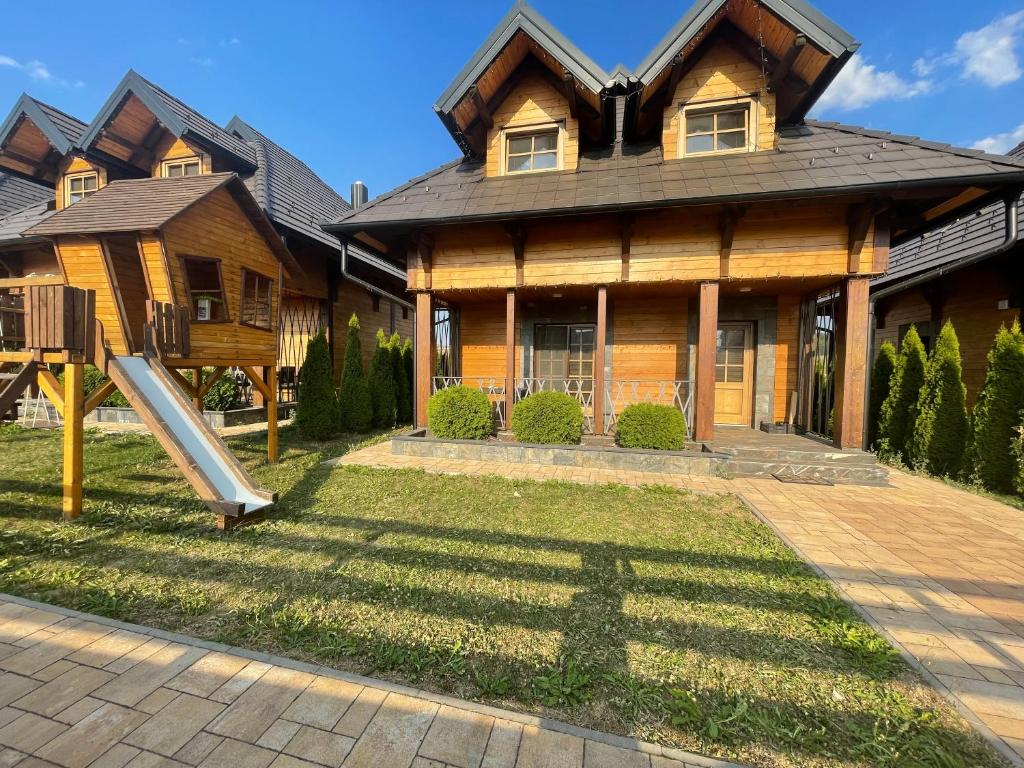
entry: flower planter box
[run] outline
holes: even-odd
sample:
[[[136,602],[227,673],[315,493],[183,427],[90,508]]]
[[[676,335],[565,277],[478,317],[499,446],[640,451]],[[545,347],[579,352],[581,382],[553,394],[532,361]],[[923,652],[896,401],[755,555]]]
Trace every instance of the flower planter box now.
[[[248,407],[225,411],[204,411],[203,415],[208,424],[215,428],[219,428],[258,423],[266,420],[265,412],[262,407]],[[86,416],[85,422],[103,423],[142,424],[142,421],[132,408],[100,406]]]
[[[467,440],[446,440],[433,437],[424,429],[418,429],[391,439],[392,454],[445,459],[458,459],[499,463],[556,465],[590,469],[601,469],[697,476],[717,476],[727,457],[707,451],[702,444],[694,444],[686,451],[667,451],[626,449],[615,446],[589,445],[556,446],[519,443],[496,439],[483,441]]]

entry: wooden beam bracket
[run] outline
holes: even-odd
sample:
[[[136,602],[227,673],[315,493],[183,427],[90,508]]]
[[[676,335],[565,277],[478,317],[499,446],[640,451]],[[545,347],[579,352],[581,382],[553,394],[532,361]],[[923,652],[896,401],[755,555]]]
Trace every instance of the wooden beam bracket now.
[[[526,238],[526,232],[525,225],[521,222],[515,222],[506,225],[506,231],[512,241],[516,268],[516,278],[515,285],[518,287],[524,285],[524,261]]]
[[[480,121],[486,130],[490,130],[493,126],[493,117],[489,107],[481,95],[475,83],[468,89],[468,96],[476,109]]]
[[[87,415],[98,407],[117,389],[116,385],[113,380],[108,380],[87,396],[84,402],[83,409],[83,414]]]
[[[579,110],[578,101],[578,97],[576,89],[576,82],[574,76],[568,72],[564,72],[562,80],[562,89],[570,110],[570,115],[573,119],[577,119]]]
[[[744,207],[731,205],[723,208],[720,214],[719,226],[720,238],[720,276],[727,279],[730,275],[730,260],[736,229],[745,212]]]
[[[56,410],[63,414],[65,410],[65,406],[63,393],[64,387],[48,368],[40,367],[38,370],[37,382],[39,387],[54,406]]]
[[[848,273],[853,274],[860,272],[860,259],[864,244],[876,210],[874,201],[851,204],[848,211]]]
[[[806,36],[802,34],[797,34],[790,48],[775,68],[768,83],[767,88],[769,92],[775,91],[786,79],[790,75],[793,66],[797,58],[807,44],[807,40]]]
[[[621,281],[629,281],[629,276],[631,244],[635,223],[634,215],[626,213],[620,217],[621,262]]]

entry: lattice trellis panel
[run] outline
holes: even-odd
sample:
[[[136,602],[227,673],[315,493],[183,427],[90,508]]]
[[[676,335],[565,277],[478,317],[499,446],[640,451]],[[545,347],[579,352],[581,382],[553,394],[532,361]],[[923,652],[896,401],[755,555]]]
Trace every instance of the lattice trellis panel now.
[[[328,310],[326,302],[318,299],[299,296],[285,296],[282,301],[279,329],[278,364],[278,396],[280,402],[293,402],[297,400],[300,371],[305,360],[308,343],[322,327],[326,330],[328,323]]]

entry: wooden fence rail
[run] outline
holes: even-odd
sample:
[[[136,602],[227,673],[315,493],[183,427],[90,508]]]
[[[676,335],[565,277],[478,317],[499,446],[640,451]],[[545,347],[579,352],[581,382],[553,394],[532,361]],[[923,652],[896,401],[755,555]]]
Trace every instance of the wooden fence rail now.
[[[188,308],[152,300],[147,302],[147,314],[146,343],[149,351],[160,357],[172,357],[185,358],[190,355],[190,313]]]
[[[24,296],[17,294],[0,294],[0,350],[25,350],[25,305]]]
[[[49,286],[28,286],[24,308],[25,348],[37,353],[60,352],[69,355],[84,355],[92,352],[95,329],[95,291],[61,285]]]

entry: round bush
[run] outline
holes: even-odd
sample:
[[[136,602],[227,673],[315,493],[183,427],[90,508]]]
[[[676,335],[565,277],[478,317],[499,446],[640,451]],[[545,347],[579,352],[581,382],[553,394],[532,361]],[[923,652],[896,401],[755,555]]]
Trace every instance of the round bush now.
[[[234,409],[241,403],[241,390],[234,378],[229,372],[224,372],[217,380],[206,394],[203,403],[204,410],[217,411],[226,411]]]
[[[427,407],[428,425],[431,432],[434,436],[445,439],[461,439],[480,440],[485,439],[493,433],[492,406],[486,394],[480,390],[462,386],[455,386],[440,390],[430,397]]]
[[[561,392],[545,391],[528,396],[513,408],[511,420],[511,429],[517,441],[526,443],[545,444],[579,444],[583,423],[583,414],[581,405],[575,398]]]
[[[630,448],[666,450],[681,450],[686,440],[686,425],[684,416],[678,409],[670,406],[647,403],[636,403],[626,407],[619,416],[616,426],[616,440],[621,447]]]

